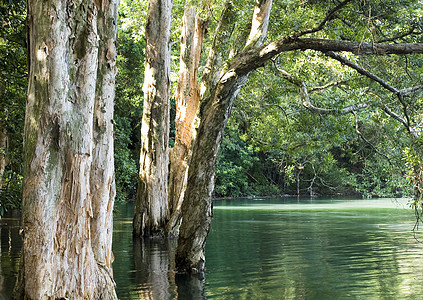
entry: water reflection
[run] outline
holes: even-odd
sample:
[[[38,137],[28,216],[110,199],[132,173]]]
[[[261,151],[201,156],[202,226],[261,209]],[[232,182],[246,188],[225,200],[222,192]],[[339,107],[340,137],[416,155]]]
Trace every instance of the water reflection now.
[[[113,249],[115,257],[114,274],[119,299],[170,299],[174,300],[197,299],[370,299],[423,299],[423,244],[414,238],[412,231],[415,219],[406,201],[378,200],[355,201],[319,200],[297,202],[287,199],[267,199],[262,201],[246,200],[219,201],[215,203],[214,218],[206,249],[206,278],[174,273],[172,264],[175,253],[175,241],[132,239],[132,218],[133,208],[131,204],[118,206],[114,224]],[[16,215],[0,219],[0,300],[10,298],[18,269],[21,240],[19,233],[19,220]],[[423,242],[423,231],[419,231],[417,238]]]
[[[178,274],[174,272],[174,259],[176,247],[176,240],[146,239],[132,238],[132,212],[133,206],[130,204],[118,206],[119,213],[115,218],[114,226],[113,249],[115,255],[114,270],[114,274],[117,285],[117,292],[119,299],[143,299],[166,300],[205,299],[205,281],[204,276]]]
[[[1,259],[0,268],[0,300],[6,299],[10,299],[15,284],[15,280],[19,267],[19,259],[22,242],[19,232],[20,225],[19,216],[17,212],[14,211],[9,213],[2,218],[0,218],[0,261]]]
[[[411,231],[414,220],[412,212],[403,201],[397,205],[388,199],[376,206],[372,203],[356,201],[343,204],[337,201],[332,206],[327,202],[316,202],[305,204],[286,203],[282,205],[273,203],[245,205],[237,202],[215,203],[215,217],[206,252],[208,270],[206,286],[208,299],[232,299],[236,298],[275,299],[338,299],[351,298],[374,299],[386,298],[391,299],[420,299],[423,294],[423,289],[419,283],[423,280],[423,245],[415,240]]]
[[[141,299],[176,299],[177,291],[174,289],[175,285],[175,278],[174,273],[170,272],[170,257],[173,256],[174,251],[170,241],[157,239],[140,239],[136,238],[133,243],[134,251],[133,249],[136,276],[135,274],[135,280],[140,283],[138,287]]]

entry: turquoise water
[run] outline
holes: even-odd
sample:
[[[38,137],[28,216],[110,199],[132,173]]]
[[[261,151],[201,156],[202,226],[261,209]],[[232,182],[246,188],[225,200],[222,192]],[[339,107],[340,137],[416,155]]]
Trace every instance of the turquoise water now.
[[[114,226],[113,248],[115,257],[114,273],[119,299],[341,299],[423,299],[423,231],[412,232],[415,222],[414,213],[409,207],[406,199],[352,200],[242,199],[232,200],[218,200],[214,202],[214,216],[212,227],[206,247],[206,271],[204,276],[188,276],[174,273],[171,263],[174,255],[174,242],[157,240],[133,241],[131,229],[133,205],[118,205]],[[1,219],[1,244],[0,299],[8,299],[17,269],[20,246],[18,231],[19,226],[16,218]]]

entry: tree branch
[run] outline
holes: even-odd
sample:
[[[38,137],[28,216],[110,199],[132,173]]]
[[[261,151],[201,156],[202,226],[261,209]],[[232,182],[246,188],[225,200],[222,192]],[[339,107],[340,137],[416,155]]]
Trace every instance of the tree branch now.
[[[393,164],[391,162],[391,160],[388,156],[383,153],[380,152],[371,142],[366,139],[359,129],[358,117],[357,116],[354,112],[353,114],[355,118],[355,130],[359,137],[361,137],[365,142],[371,146],[376,153],[382,156],[387,160],[389,164]]]
[[[323,29],[326,23],[331,20],[336,12],[341,9],[348,3],[352,1],[353,0],[345,0],[329,11],[328,13],[321,23],[316,27],[304,30],[297,33],[295,33],[291,36],[294,40],[304,35],[314,33]]]
[[[355,111],[363,109],[368,107],[368,105],[364,103],[361,103],[357,105],[353,105],[345,108],[339,109],[326,109],[317,107],[312,104],[309,97],[305,83],[303,82],[300,88],[300,93],[303,103],[302,101],[303,106],[309,110],[314,113],[317,113],[323,115],[330,115],[328,114],[337,115],[342,115],[354,112]]]
[[[403,111],[405,117],[402,117],[392,111],[384,104],[383,110],[390,116],[396,120],[403,124],[413,137],[414,138],[418,137],[417,133],[411,126],[410,121],[407,110],[407,106],[404,100],[404,97],[418,90],[423,88],[423,85],[413,87],[400,90],[392,86],[388,83],[376,75],[366,70],[360,66],[346,59],[340,55],[336,53],[330,51],[324,54],[354,69],[359,73],[379,83],[382,87],[396,95],[398,99],[401,104]]]
[[[397,36],[392,37],[388,38],[385,38],[378,41],[376,42],[378,43],[393,42],[399,39],[401,39],[407,36],[411,35],[415,33],[416,26],[414,24],[408,31],[404,33]]]
[[[357,105],[353,105],[345,108],[339,109],[329,109],[321,108],[314,106],[311,102],[305,83],[294,77],[289,73],[284,70],[280,69],[275,62],[275,67],[280,73],[281,77],[294,84],[299,87],[300,91],[300,95],[302,100],[302,105],[310,111],[316,113],[323,115],[330,115],[328,114],[337,115],[341,115],[351,113],[355,111],[363,109],[368,107],[366,103],[361,103]]]
[[[421,85],[413,87],[400,90],[400,94],[404,96],[407,96],[412,93],[418,90],[423,89],[423,85]]]
[[[222,49],[226,49],[225,48],[232,35],[234,28],[235,24],[235,20],[234,7],[230,1],[226,1],[224,6],[220,20],[215,31],[215,36],[211,47],[209,53],[204,71],[201,82],[201,93],[202,95],[208,91],[211,87],[217,83],[219,79],[219,75],[224,59],[222,56]]]
[[[294,39],[289,36],[287,36],[260,48],[243,52],[234,57],[230,69],[239,75],[245,74],[264,65],[269,60],[281,53],[296,50],[313,50],[325,53],[330,51],[335,52],[346,51],[358,55],[383,55],[394,54],[401,55],[415,53],[423,53],[423,43],[384,44],[338,40],[334,40],[314,38],[302,38]]]
[[[354,69],[359,73],[375,81],[381,85],[386,89],[396,94],[400,94],[400,90],[392,86],[382,79],[376,75],[366,70],[360,66],[346,59],[340,55],[334,52],[330,51],[325,53],[325,55],[326,55],[336,60],[337,60],[343,64],[348,66]]]
[[[353,79],[349,79],[345,80],[332,82],[322,86],[317,86],[310,89],[309,88],[310,93],[316,92],[322,90],[335,86],[341,85],[346,83],[352,80]]]

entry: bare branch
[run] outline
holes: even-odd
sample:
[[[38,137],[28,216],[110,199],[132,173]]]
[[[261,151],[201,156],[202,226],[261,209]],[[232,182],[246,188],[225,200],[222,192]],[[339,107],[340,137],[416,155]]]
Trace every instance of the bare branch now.
[[[417,86],[405,89],[400,90],[400,94],[404,96],[407,96],[412,93],[418,90],[423,89],[423,85],[418,85],[420,86]]]
[[[337,115],[342,115],[354,112],[355,111],[363,109],[368,107],[368,105],[364,103],[361,103],[357,105],[353,105],[345,108],[339,109],[326,109],[317,107],[312,104],[309,97],[305,83],[303,82],[300,88],[300,93],[303,103],[302,103],[304,107],[305,107],[312,112],[317,113],[323,115],[330,115],[328,114]]]
[[[410,35],[414,34],[416,32],[414,32],[416,28],[414,24],[407,32],[406,32],[397,36],[392,37],[388,38],[380,39],[382,40],[377,41],[377,43],[392,42],[403,38]]]
[[[353,0],[345,0],[329,11],[328,13],[322,22],[316,27],[304,30],[294,34],[292,36],[293,39],[299,38],[301,36],[308,34],[314,33],[323,29],[326,23],[332,19],[337,11],[341,9],[348,3],[352,1]]]
[[[361,103],[357,105],[353,105],[345,108],[339,109],[329,109],[321,108],[314,106],[311,102],[305,83],[294,77],[289,73],[284,70],[279,68],[275,62],[275,67],[280,73],[281,77],[294,84],[299,87],[301,97],[303,106],[312,112],[317,113],[323,115],[330,115],[328,114],[337,115],[341,115],[351,113],[355,111],[367,108],[367,104]]]
[[[319,91],[335,86],[341,85],[346,83],[352,80],[353,79],[349,79],[345,80],[332,82],[322,86],[317,86],[310,89],[309,88],[310,93],[316,92]]]
[[[408,127],[408,125],[405,119],[391,110],[385,105],[384,104],[383,109],[389,116],[390,116],[401,123],[406,127]]]
[[[413,92],[423,88],[423,85],[405,89],[400,90],[392,86],[388,83],[376,75],[366,70],[360,66],[346,59],[340,55],[336,53],[330,51],[324,54],[328,56],[333,58],[350,67],[354,69],[359,73],[379,83],[382,87],[396,95],[398,99],[401,104],[403,111],[404,117],[402,117],[392,111],[385,105],[383,109],[387,114],[396,120],[403,124],[413,137],[414,139],[418,136],[415,130],[411,127],[410,120],[407,110],[407,105],[403,98]]]
[[[219,73],[221,69],[224,58],[222,56],[222,52],[217,49],[223,49],[228,42],[232,35],[234,29],[235,23],[235,19],[233,11],[234,7],[230,1],[226,1],[224,6],[220,20],[215,31],[215,36],[211,47],[209,53],[201,82],[201,95],[207,92],[210,87],[214,85],[218,82],[219,78]]]
[[[418,90],[423,89],[423,85],[413,87],[400,90],[392,86],[388,83],[376,75],[366,70],[360,66],[346,59],[340,55],[336,53],[330,51],[325,53],[328,56],[334,59],[339,61],[343,64],[348,66],[354,69],[359,73],[375,81],[388,90],[395,94],[399,97],[404,97]]]
[[[288,115],[285,110],[281,105],[277,104],[267,104],[264,106],[274,106],[280,109],[285,117],[287,123],[289,124],[289,122]]]
[[[392,86],[382,79],[376,75],[366,70],[360,66],[346,59],[340,55],[334,52],[331,51],[324,53],[328,56],[336,60],[337,60],[343,64],[348,66],[354,69],[359,73],[375,81],[381,85],[386,89],[396,94],[399,94],[400,92],[399,90]]]
[[[251,25],[251,29],[249,35],[245,48],[255,48],[259,46],[262,46],[265,39],[267,35],[269,20],[272,4],[273,0],[260,0],[262,1],[257,1],[254,9],[254,13]]]
[[[361,137],[367,144],[371,146],[376,153],[382,156],[387,160],[389,164],[393,164],[391,162],[391,160],[388,156],[383,153],[382,153],[368,140],[365,137],[361,132],[359,129],[358,117],[357,116],[354,112],[353,114],[355,118],[355,130],[359,137]]]
[[[405,119],[391,110],[385,105],[382,107],[383,111],[394,119],[400,122],[400,123],[404,125],[404,126],[409,132],[412,136],[414,139],[418,138],[418,133],[410,126],[409,121],[408,119]]]

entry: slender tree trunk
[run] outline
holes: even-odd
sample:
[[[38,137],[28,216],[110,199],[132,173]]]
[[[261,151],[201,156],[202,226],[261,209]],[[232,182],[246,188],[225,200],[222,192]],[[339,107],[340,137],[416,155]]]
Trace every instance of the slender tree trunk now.
[[[169,217],[168,198],[168,166],[169,118],[170,78],[170,33],[172,0],[150,0],[147,17],[146,28],[146,60],[144,88],[144,98],[141,135],[140,170],[136,204],[133,223],[134,234],[138,236],[160,235],[164,233],[165,225]]]
[[[3,175],[6,167],[8,163],[7,153],[8,147],[8,138],[7,133],[5,128],[0,125],[0,192],[1,194]]]
[[[112,214],[114,192],[112,127],[116,46],[117,1],[92,2],[87,0],[59,1],[28,1],[29,47],[29,81],[25,125],[23,208],[23,245],[20,270],[14,296],[18,299],[116,299],[112,270],[113,256],[111,252]]]
[[[200,122],[192,145],[192,153],[189,164],[187,184],[185,196],[182,205],[182,222],[179,233],[178,246],[175,260],[177,269],[184,272],[200,272],[204,270],[205,258],[205,244],[210,228],[212,216],[212,195],[214,188],[215,173],[217,157],[224,129],[231,112],[234,100],[249,76],[249,72],[238,73],[229,66],[221,65],[222,58],[221,47],[229,39],[234,16],[230,2],[227,2],[219,24],[213,45],[209,55],[208,68],[209,72],[204,74],[203,81],[204,92],[202,92],[198,114]],[[243,51],[247,51],[261,46],[266,35],[272,0],[261,0],[256,3],[250,35]]]
[[[180,223],[180,211],[186,187],[187,180],[189,152],[194,128],[194,122],[199,102],[199,96],[200,92],[197,78],[198,74],[198,69],[203,40],[207,29],[207,23],[201,20],[198,15],[196,9],[192,8],[185,8],[182,26],[180,67],[178,84],[175,97],[176,103],[176,116],[175,125],[176,129],[175,138],[175,144],[171,151],[170,156],[169,195],[169,201],[171,217],[167,225],[167,233],[172,236],[177,236]]]

